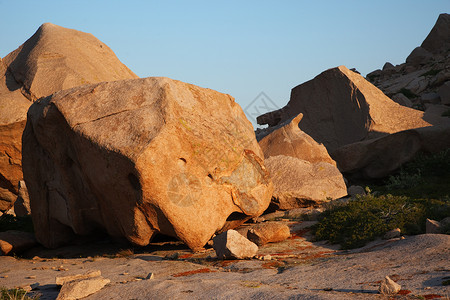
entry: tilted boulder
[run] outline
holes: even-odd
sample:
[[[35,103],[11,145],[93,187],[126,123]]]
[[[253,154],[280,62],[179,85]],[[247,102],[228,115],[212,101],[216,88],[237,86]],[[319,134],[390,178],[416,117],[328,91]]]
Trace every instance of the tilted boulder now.
[[[258,250],[258,246],[254,243],[250,241],[238,232],[232,229],[224,232],[218,235],[213,238],[213,247],[219,259],[244,259],[251,258],[257,254]]]
[[[347,195],[347,191],[343,176],[337,168],[335,162],[330,156],[324,146],[318,143],[308,135],[299,129],[298,125],[304,115],[300,114],[294,118],[276,126],[274,130],[259,141],[259,143],[264,153],[268,169],[274,184],[274,188],[273,203],[280,209],[290,209],[312,205],[325,201],[330,198],[335,199]]]
[[[167,78],[146,78],[93,84],[59,92],[35,102],[30,108],[23,140],[23,169],[30,197],[33,221],[38,241],[48,247],[55,247],[69,240],[73,234],[84,235],[100,228],[117,237],[124,237],[136,245],[147,245],[154,234],[158,232],[179,238],[194,250],[204,246],[213,234],[227,227],[227,219],[236,226],[262,213],[268,207],[273,190],[271,180],[262,162],[263,154],[255,138],[252,126],[231,96]]]
[[[396,170],[403,164],[413,159],[418,154],[422,152],[427,153],[436,153],[446,149],[450,148],[450,125],[440,125],[407,130],[399,132],[380,138],[347,145],[342,147],[331,153],[332,156],[336,161],[341,172],[354,174],[359,177],[370,178],[382,178]]]
[[[325,146],[316,142],[314,139],[304,132],[299,129],[298,124],[303,119],[303,114],[299,114],[299,115],[283,124],[278,128],[267,135],[259,141],[262,150],[266,159],[272,156],[283,155],[294,157],[314,163],[321,162],[326,162],[333,165],[336,165],[335,161],[330,157]]]
[[[259,246],[266,245],[264,244],[275,242],[279,242],[283,241],[287,239],[291,236],[289,227],[285,224],[281,223],[266,222],[252,226],[247,233],[247,238],[252,242]]]
[[[0,211],[6,211],[13,205],[18,193],[18,182],[23,179],[21,160],[22,134],[25,126],[27,110],[34,100],[51,94],[57,91],[91,83],[133,78],[138,77],[124,65],[107,46],[90,34],[62,27],[48,23],[44,23],[35,34],[16,50],[7,55],[4,59],[0,59]]]
[[[300,129],[308,134],[316,141],[325,145],[329,152],[345,145],[408,129],[432,125],[424,120],[424,112],[402,106],[391,100],[378,89],[358,74],[342,66],[325,71],[311,80],[292,89],[290,101],[286,106],[279,110],[267,113],[257,118],[258,124],[268,124],[273,127],[301,113],[303,117],[299,124]]]

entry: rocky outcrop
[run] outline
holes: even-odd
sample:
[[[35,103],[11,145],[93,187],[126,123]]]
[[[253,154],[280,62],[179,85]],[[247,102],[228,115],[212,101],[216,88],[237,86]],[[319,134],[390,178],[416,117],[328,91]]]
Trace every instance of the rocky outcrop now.
[[[47,247],[55,247],[69,240],[73,234],[85,235],[99,228],[116,237],[124,237],[136,245],[147,245],[154,234],[158,232],[179,238],[194,250],[203,247],[213,234],[232,224],[237,226],[249,219],[259,215],[268,207],[273,190],[271,180],[262,162],[263,154],[255,138],[252,126],[231,96],[166,78],[146,78],[88,85],[55,93],[34,103],[28,113],[28,119],[23,139],[24,174],[30,196],[33,220],[37,239]]]
[[[415,48],[407,58],[405,63],[389,68],[385,68],[371,72],[367,75],[367,79],[383,91],[388,96],[394,99],[399,99],[401,94],[410,101],[401,101],[400,104],[417,108],[423,110],[431,104],[444,104],[449,105],[450,101],[444,96],[439,93],[440,88],[450,81],[450,56],[448,55],[450,50],[450,14],[441,14],[433,28],[420,47]]]
[[[299,207],[303,207],[316,204],[331,198],[334,199],[347,195],[344,179],[337,168],[335,162],[330,156],[324,146],[318,143],[307,134],[299,129],[298,125],[304,115],[300,114],[299,115],[273,128],[269,129],[271,131],[259,141],[261,147],[274,185],[273,203],[280,209],[291,209]]]
[[[90,295],[94,294],[99,291],[108,284],[110,283],[110,280],[100,276],[91,278],[75,280],[67,282],[62,285],[61,289],[56,299],[57,300],[75,300],[84,298]]]
[[[401,106],[390,99],[374,86],[358,74],[349,70],[343,66],[325,71],[311,80],[292,89],[289,103],[279,111],[270,112],[258,117],[258,124],[268,124],[274,126],[302,113],[303,117],[299,124],[300,129],[308,134],[316,141],[325,145],[329,152],[345,145],[408,129],[428,126],[441,120],[424,120],[424,113],[419,111]]]
[[[332,156],[336,161],[341,172],[345,173],[349,173],[366,178],[382,178],[386,176],[397,169],[403,164],[411,160],[420,152],[431,153],[437,153],[450,147],[450,125],[441,125],[414,129],[398,132],[381,138],[365,141],[344,146],[331,153]]]
[[[315,206],[333,199],[340,198],[347,195],[347,189],[342,174],[335,166],[325,162],[313,163],[290,156],[279,155],[270,157],[265,160],[265,165],[272,179],[274,188],[272,203],[279,209],[285,210],[303,207]]]
[[[26,113],[33,101],[41,97],[47,96],[57,91],[85,84],[138,77],[121,63],[112,51],[103,43],[90,34],[45,23],[37,31],[33,36],[17,49],[0,61],[0,211],[6,211],[11,207],[17,197],[19,180],[23,179],[21,164],[21,140],[26,121]]]

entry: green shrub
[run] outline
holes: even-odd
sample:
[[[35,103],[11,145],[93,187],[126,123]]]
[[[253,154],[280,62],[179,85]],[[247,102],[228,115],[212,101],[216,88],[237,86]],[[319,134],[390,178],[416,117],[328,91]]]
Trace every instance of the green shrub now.
[[[406,172],[402,169],[398,175],[394,175],[389,177],[386,187],[389,191],[390,190],[401,188],[409,188],[413,187],[422,182],[422,177],[419,169],[416,174],[411,174]]]
[[[343,249],[348,249],[362,247],[368,242],[373,240],[383,235],[390,230],[399,227],[404,234],[419,234],[425,232],[425,222],[426,218],[430,218],[440,220],[446,216],[450,215],[450,200],[411,199],[401,196],[384,195],[380,196],[375,196],[370,194],[366,196],[361,196],[345,205],[334,207],[322,213],[319,218],[319,223],[315,225],[313,230],[316,240],[327,240],[333,243],[341,245]]]

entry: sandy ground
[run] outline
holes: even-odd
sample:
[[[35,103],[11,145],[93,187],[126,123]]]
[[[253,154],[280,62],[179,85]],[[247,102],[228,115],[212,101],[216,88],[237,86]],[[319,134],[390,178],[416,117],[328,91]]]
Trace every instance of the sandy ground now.
[[[0,257],[0,285],[10,288],[27,286],[39,282],[39,287],[30,293],[40,295],[40,299],[55,299],[59,291],[55,283],[55,277],[87,273],[93,270],[101,270],[103,276],[112,282],[95,294],[85,299],[389,299],[377,293],[380,281],[387,275],[402,286],[401,295],[397,295],[396,299],[417,299],[417,295],[429,299],[450,296],[450,286],[443,286],[442,282],[450,278],[450,236],[435,234],[408,236],[404,239],[382,240],[376,241],[362,248],[351,251],[340,251],[336,245],[330,245],[323,242],[312,242],[308,230],[309,222],[287,222],[291,228],[292,237],[286,241],[261,247],[258,253],[260,257],[270,254],[271,260],[254,259],[248,260],[218,260],[212,247],[200,253],[193,253],[180,242],[172,241],[162,241],[153,243],[147,247],[129,251],[125,246],[112,243],[108,240],[98,241],[51,250],[36,247],[20,257]],[[149,273],[154,273],[154,279],[145,279]]]

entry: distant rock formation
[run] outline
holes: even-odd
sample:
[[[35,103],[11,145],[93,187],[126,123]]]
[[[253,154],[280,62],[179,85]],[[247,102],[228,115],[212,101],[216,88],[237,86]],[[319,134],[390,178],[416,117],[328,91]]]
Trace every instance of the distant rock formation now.
[[[90,34],[62,27],[45,22],[36,32],[33,36],[17,49],[0,60],[0,211],[6,211],[11,207],[17,197],[19,181],[23,178],[21,167],[21,140],[26,118],[26,113],[30,105],[37,99],[51,94],[57,91],[91,83],[133,78],[138,77],[123,64],[122,64],[109,47]]]
[[[325,145],[329,153],[341,146],[412,128],[427,126],[442,120],[424,120],[424,112],[402,106],[394,102],[360,75],[349,70],[344,65],[323,72],[315,78],[292,89],[289,103],[282,109],[264,114],[257,118],[258,124],[274,126],[302,113],[303,117],[299,124],[300,129],[308,134],[316,141]]]
[[[383,67],[383,70],[375,70],[367,75],[367,79],[395,101],[402,105],[411,106],[418,109],[425,110],[433,105],[440,104],[450,105],[450,93],[446,92],[446,86],[450,86],[450,14],[444,14],[439,15],[436,23],[420,47],[415,48],[407,58],[405,63],[387,68]]]
[[[255,138],[252,126],[239,106],[231,96],[167,78],[145,78],[93,84],[59,92],[35,102],[30,108],[23,138],[23,172],[30,196],[33,222],[38,241],[48,247],[56,247],[69,241],[74,234],[85,235],[99,229],[117,237],[122,237],[137,245],[147,245],[155,233],[161,233],[179,238],[194,250],[202,248],[215,233],[238,226],[250,218],[258,216],[267,209],[274,188],[262,160],[263,154]]]

